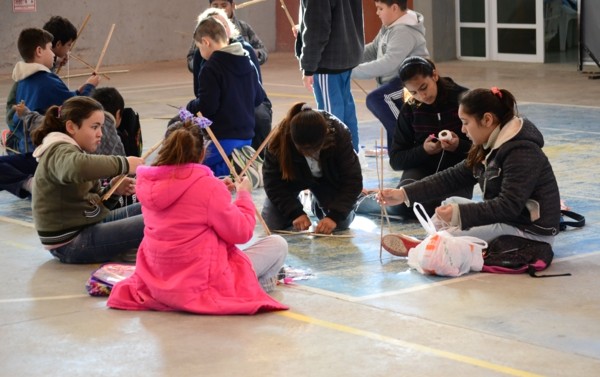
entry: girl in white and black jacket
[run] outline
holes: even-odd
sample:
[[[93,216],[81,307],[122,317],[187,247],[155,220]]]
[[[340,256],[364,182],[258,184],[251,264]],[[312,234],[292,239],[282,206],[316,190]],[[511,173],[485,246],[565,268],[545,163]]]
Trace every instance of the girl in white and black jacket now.
[[[488,242],[501,235],[513,235],[553,244],[554,236],[559,232],[560,202],[558,186],[549,160],[542,150],[544,143],[542,134],[530,121],[516,116],[516,104],[514,96],[508,90],[495,88],[489,89],[475,89],[468,92],[459,100],[459,116],[462,122],[462,129],[472,141],[473,145],[466,160],[451,168],[399,189],[384,189],[379,196],[380,200],[389,204],[404,203],[409,206],[413,203],[434,199],[443,199],[456,189],[479,183],[483,194],[483,202],[477,202],[455,197],[447,199],[435,210],[436,216],[456,236],[468,235],[478,237]]]

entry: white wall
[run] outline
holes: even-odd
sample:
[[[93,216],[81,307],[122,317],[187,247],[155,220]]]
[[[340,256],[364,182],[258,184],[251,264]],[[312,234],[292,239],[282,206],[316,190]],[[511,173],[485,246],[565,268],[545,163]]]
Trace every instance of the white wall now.
[[[28,27],[41,27],[52,15],[59,15],[68,18],[78,29],[89,12],[91,17],[74,50],[75,54],[95,67],[112,24],[116,25],[108,48],[102,62],[103,66],[183,59],[190,45],[197,15],[208,6],[209,0],[124,0],[74,0],[70,1],[48,0],[36,0],[37,9],[36,13],[13,13],[13,0],[0,0],[0,51],[2,51],[0,63],[0,73],[10,73],[14,65],[20,58],[16,45],[17,38],[21,30]],[[237,16],[250,24],[269,50],[273,50],[275,45],[275,6],[270,0],[238,10]]]

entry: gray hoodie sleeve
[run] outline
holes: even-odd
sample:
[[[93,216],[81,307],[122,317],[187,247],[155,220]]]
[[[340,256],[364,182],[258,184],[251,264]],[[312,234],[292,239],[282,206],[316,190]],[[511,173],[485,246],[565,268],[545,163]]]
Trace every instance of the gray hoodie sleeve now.
[[[364,62],[355,68],[352,73],[352,77],[358,79],[373,79],[377,77],[382,77],[385,82],[398,75],[398,70],[402,62],[406,57],[414,55],[424,56],[428,56],[427,50],[418,48],[424,41],[424,36],[414,28],[407,25],[400,24],[392,27],[386,32],[389,34],[386,39],[379,35],[375,40],[382,44],[387,39],[386,45],[382,47],[384,51],[381,56],[374,60]]]

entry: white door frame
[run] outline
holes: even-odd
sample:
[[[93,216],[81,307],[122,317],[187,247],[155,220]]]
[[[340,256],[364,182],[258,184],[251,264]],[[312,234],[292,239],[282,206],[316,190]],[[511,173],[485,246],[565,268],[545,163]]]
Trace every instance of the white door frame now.
[[[458,58],[465,60],[489,60],[502,61],[525,62],[534,62],[543,63],[545,54],[544,29],[543,0],[535,0],[536,21],[535,24],[502,24],[497,22],[497,5],[500,0],[483,0],[485,5],[485,23],[461,23],[459,18],[460,16],[460,0],[455,1],[456,6],[457,44],[456,48]],[[508,54],[498,52],[498,30],[503,28],[518,29],[535,29],[536,33],[536,54]],[[461,27],[476,27],[485,29],[486,53],[486,57],[464,57],[460,55],[460,31]]]

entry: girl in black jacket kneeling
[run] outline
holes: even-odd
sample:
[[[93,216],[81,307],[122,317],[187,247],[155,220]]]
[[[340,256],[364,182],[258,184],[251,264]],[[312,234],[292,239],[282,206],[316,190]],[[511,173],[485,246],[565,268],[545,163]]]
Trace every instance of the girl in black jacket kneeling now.
[[[289,111],[276,130],[266,150],[263,168],[264,187],[267,195],[262,212],[263,217],[269,228],[279,230],[292,227],[297,230],[307,230],[313,224],[304,210],[299,195],[303,190],[308,189],[313,193],[312,206],[313,212],[319,221],[314,230],[318,233],[329,234],[336,230],[347,229],[355,216],[354,211],[357,200],[362,188],[362,174],[358,157],[353,148],[350,132],[342,122],[326,111],[312,110],[306,103],[296,103]]]

